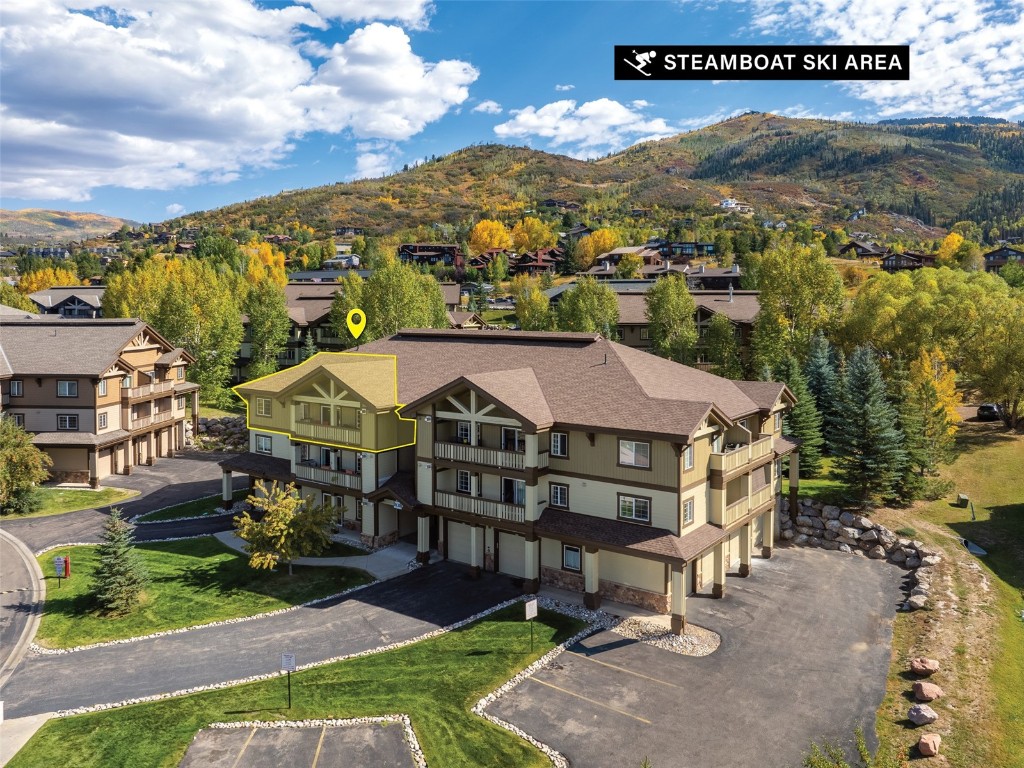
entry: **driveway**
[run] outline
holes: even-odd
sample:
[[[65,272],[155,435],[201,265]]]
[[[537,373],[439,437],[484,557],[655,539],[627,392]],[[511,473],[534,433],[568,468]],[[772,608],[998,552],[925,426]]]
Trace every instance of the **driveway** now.
[[[11,718],[102,703],[109,703],[279,671],[281,652],[293,652],[301,665],[406,640],[465,618],[521,593],[507,577],[484,573],[478,581],[470,581],[465,567],[441,562],[371,586],[343,598],[260,619],[61,655],[28,654],[4,686],[5,716]]]
[[[854,728],[861,725],[873,749],[875,712],[883,697],[889,664],[893,617],[899,601],[900,570],[883,562],[814,549],[779,548],[771,561],[755,560],[750,578],[728,578],[726,596],[718,601],[701,595],[688,599],[688,620],[721,633],[723,642],[717,652],[702,658],[682,656],[606,632],[589,637],[490,707],[489,712],[524,729],[529,734],[563,753],[574,766],[619,768],[640,765],[646,755],[656,768],[727,768],[758,765],[798,766],[812,741],[826,739],[852,745]]]

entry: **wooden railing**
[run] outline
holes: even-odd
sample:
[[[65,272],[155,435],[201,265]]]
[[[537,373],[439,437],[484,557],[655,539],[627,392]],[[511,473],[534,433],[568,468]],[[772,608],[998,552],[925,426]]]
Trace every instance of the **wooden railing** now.
[[[525,522],[525,506],[512,504],[466,495],[437,491],[434,495],[434,502],[437,507],[452,509],[491,518],[512,522],[521,523]]]
[[[361,474],[348,474],[344,472],[331,470],[327,468],[306,466],[301,464],[296,464],[294,470],[297,479],[313,481],[318,483],[356,490],[361,490]]]
[[[293,426],[293,432],[298,436],[352,446],[357,446],[361,444],[361,431],[357,429],[333,426],[326,424],[309,420],[296,420]]]
[[[770,455],[773,450],[773,438],[769,435],[760,438],[752,443],[740,445],[726,452],[711,453],[711,468],[725,472],[729,472],[742,467],[748,463]]]
[[[165,411],[149,416],[141,417],[132,419],[130,427],[134,430],[141,429],[157,424],[169,421],[174,417],[172,411]]]
[[[525,467],[525,453],[486,448],[458,443],[434,442],[434,458],[484,465],[494,467],[521,470]]]
[[[749,497],[745,497],[725,508],[724,522],[723,524],[727,526],[738,520],[748,513],[749,505]]]
[[[773,492],[772,485],[770,484],[752,493],[750,497],[750,509],[753,510],[765,504],[773,498]]]
[[[174,381],[162,381],[131,388],[129,392],[129,397],[134,398],[143,396],[171,391],[174,386]]]

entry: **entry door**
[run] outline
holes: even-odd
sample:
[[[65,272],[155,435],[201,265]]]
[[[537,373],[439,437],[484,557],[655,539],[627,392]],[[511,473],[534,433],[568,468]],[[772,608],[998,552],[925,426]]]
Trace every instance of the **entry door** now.
[[[331,455],[332,453],[330,449],[321,447],[320,450],[320,466],[328,468],[333,468],[331,465]]]

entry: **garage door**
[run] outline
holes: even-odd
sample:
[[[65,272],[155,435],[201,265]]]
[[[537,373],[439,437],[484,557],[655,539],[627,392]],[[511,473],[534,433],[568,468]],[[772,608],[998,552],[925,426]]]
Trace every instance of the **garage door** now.
[[[448,559],[458,562],[467,564],[471,564],[470,547],[471,536],[474,528],[465,524],[454,521],[449,521],[447,530],[448,536]]]
[[[498,531],[498,572],[518,577],[525,578],[525,538],[519,535]]]
[[[112,448],[104,448],[99,451],[97,455],[97,477],[102,478],[109,476],[112,472],[111,456],[112,452]]]

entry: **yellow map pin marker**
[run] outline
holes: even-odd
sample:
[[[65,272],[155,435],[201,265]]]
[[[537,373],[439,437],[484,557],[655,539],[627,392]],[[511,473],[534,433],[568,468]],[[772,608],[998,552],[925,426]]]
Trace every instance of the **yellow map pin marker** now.
[[[364,313],[359,309],[353,309],[348,312],[346,321],[348,329],[354,338],[358,339],[365,327],[366,323],[366,318]]]

